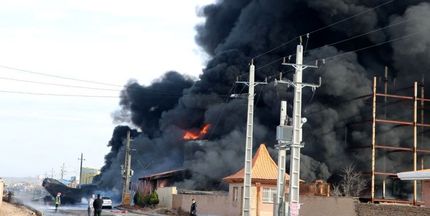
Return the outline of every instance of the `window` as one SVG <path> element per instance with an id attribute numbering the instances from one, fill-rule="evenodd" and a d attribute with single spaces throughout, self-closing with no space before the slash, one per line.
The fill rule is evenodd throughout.
<path id="1" fill-rule="evenodd" d="M 262 201 L 266 203 L 273 203 L 274 196 L 276 193 L 276 188 L 263 188 L 263 194 Z"/>
<path id="2" fill-rule="evenodd" d="M 238 200 L 238 187 L 233 187 L 233 202 L 237 202 Z"/>

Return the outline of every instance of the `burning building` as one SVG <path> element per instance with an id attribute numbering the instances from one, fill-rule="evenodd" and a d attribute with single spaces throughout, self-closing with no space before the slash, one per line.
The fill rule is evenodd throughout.
<path id="1" fill-rule="evenodd" d="M 120 108 L 113 116 L 116 122 L 131 123 L 140 128 L 142 132 L 132 131 L 133 142 L 132 165 L 137 177 L 181 167 L 188 169 L 193 173 L 192 178 L 183 180 L 180 184 L 188 188 L 218 189 L 226 186 L 219 180 L 243 166 L 246 116 L 246 101 L 242 98 L 229 98 L 231 94 L 247 93 L 247 89 L 235 85 L 236 78 L 245 78 L 249 62 L 253 58 L 257 66 L 256 80 L 268 78 L 269 82 L 281 72 L 284 77 L 291 78 L 292 73 L 279 65 L 282 58 L 293 54 L 300 34 L 305 45 L 305 63 L 317 60 L 324 63 L 317 70 L 306 72 L 304 81 L 316 80 L 320 75 L 324 84 L 315 92 L 303 90 L 303 116 L 307 117 L 308 122 L 304 127 L 304 143 L 301 177 L 305 180 L 326 179 L 347 164 L 354 163 L 362 170 L 368 170 L 369 154 L 354 150 L 370 145 L 369 107 L 365 96 L 371 94 L 371 79 L 374 74 L 383 74 L 385 65 L 391 65 L 389 79 L 397 78 L 397 87 L 402 88 L 402 84 L 417 80 L 430 69 L 430 40 L 425 33 L 430 31 L 430 23 L 427 18 L 430 14 L 430 4 L 423 0 L 397 1 L 343 0 L 318 1 L 308 0 L 299 1 L 287 0 L 223 0 L 202 8 L 198 13 L 207 20 L 197 27 L 196 41 L 210 57 L 198 81 L 174 71 L 168 72 L 148 86 L 144 86 L 135 81 L 127 83 L 121 93 Z M 279 105 L 281 100 L 292 101 L 292 91 L 284 86 L 270 84 L 256 88 L 254 132 L 254 143 L 267 143 L 269 153 L 274 154 L 273 147 L 276 142 L 275 129 L 279 122 Z M 96 181 L 103 187 L 121 187 L 119 171 L 124 157 L 123 142 L 128 126 L 117 126 L 109 143 L 111 151 L 106 157 L 106 163 Z M 202 146 L 189 153 L 190 157 L 184 158 L 185 147 L 188 139 L 206 139 Z M 399 143 L 408 138 L 406 133 L 388 133 L 385 137 Z M 385 158 L 394 166 L 403 166 L 403 159 L 392 155 Z M 398 110 L 396 115 L 402 116 L 406 111 Z M 380 130 L 389 131 L 393 129 L 388 126 Z M 424 140 L 428 141 L 428 134 L 424 134 Z"/>
<path id="2" fill-rule="evenodd" d="M 176 182 L 180 182 L 185 180 L 186 179 L 191 177 L 189 172 L 187 170 L 181 169 L 174 169 L 176 170 L 171 170 L 159 173 L 156 173 L 149 175 L 144 176 L 139 178 L 139 181 L 138 190 L 143 196 L 148 195 L 155 191 L 159 188 L 168 187 L 174 186 Z"/>

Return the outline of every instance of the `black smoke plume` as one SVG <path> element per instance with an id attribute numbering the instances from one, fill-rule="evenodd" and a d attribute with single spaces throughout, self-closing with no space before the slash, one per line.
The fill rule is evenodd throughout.
<path id="1" fill-rule="evenodd" d="M 371 109 L 368 98 L 361 96 L 371 94 L 372 76 L 383 76 L 385 64 L 390 68 L 390 90 L 410 86 L 414 80 L 418 80 L 430 70 L 430 40 L 427 35 L 430 30 L 430 4 L 425 1 L 414 0 L 404 1 L 396 0 L 372 9 L 385 1 L 357 0 L 220 0 L 201 9 L 199 14 L 207 19 L 205 23 L 196 27 L 196 41 L 211 58 L 197 81 L 175 72 L 169 72 L 149 86 L 143 86 L 134 81 L 127 84 L 121 95 L 120 110 L 113 115 L 118 122 L 131 120 L 141 131 L 134 139 L 133 167 L 137 176 L 182 167 L 190 168 L 194 177 L 179 184 L 185 187 L 200 189 L 216 189 L 220 187 L 220 179 L 238 170 L 243 164 L 246 117 L 246 98 L 229 98 L 230 94 L 246 93 L 248 89 L 235 83 L 237 77 L 246 80 L 249 62 L 252 58 L 274 47 L 283 46 L 255 59 L 257 81 L 268 77 L 271 82 L 275 75 L 282 71 L 285 77 L 292 79 L 292 69 L 281 65 L 280 61 L 260 69 L 259 67 L 282 57 L 294 54 L 298 35 L 303 35 L 302 40 L 305 47 L 305 63 L 312 64 L 319 58 L 320 67 L 315 70 L 309 69 L 304 72 L 305 82 L 316 82 L 319 76 L 323 78 L 323 85 L 315 92 L 305 88 L 303 98 L 303 115 L 309 119 L 304 128 L 304 141 L 302 178 L 309 181 L 318 178 L 327 179 L 333 173 L 352 162 L 365 171 L 370 170 L 369 151 L 364 149 L 370 145 L 370 127 Z M 266 143 L 275 157 L 275 128 L 279 123 L 279 110 L 280 100 L 288 100 L 291 115 L 292 90 L 280 85 L 257 86 L 254 134 L 254 148 L 261 143 Z M 98 180 L 103 184 L 111 186 L 119 181 L 118 168 L 123 158 L 121 141 L 111 141 L 112 150 L 106 157 L 106 163 Z M 383 135 L 377 142 L 386 141 L 393 145 L 402 146 L 409 145 L 412 133 L 407 129 L 391 126 L 378 127 L 378 133 Z M 401 169 L 410 170 L 412 166 L 411 158 L 394 153 L 380 156 L 387 162 L 384 168 L 387 172 Z M 207 141 L 196 144 L 182 139 L 185 130 L 198 130 L 205 124 L 210 124 L 209 133 L 204 137 Z M 390 118 L 410 118 L 410 109 L 399 108 L 395 101 L 385 106 Z M 384 28 L 343 43 L 327 45 L 353 36 L 398 23 L 405 22 L 389 28 Z M 122 140 L 125 133 L 116 133 L 121 127 L 115 129 L 113 140 Z M 350 52 L 361 48 L 375 46 L 368 49 Z M 423 140 L 427 140 L 429 134 L 423 134 Z M 308 39 L 306 33 L 321 29 L 310 34 Z M 406 35 L 410 36 L 399 40 L 395 40 Z M 283 44 L 293 39 L 293 43 Z M 411 90 L 405 89 L 409 95 Z M 185 154 L 189 149 L 195 149 Z"/>

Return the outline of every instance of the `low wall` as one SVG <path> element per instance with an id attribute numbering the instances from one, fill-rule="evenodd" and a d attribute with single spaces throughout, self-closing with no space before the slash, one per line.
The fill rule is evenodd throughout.
<path id="1" fill-rule="evenodd" d="M 399 215 L 404 216 L 426 216 L 430 215 L 430 208 L 426 208 L 413 206 L 400 205 L 386 204 L 376 204 L 362 203 L 358 203 L 356 207 L 357 209 L 357 215 L 360 216 L 395 216 Z"/>
<path id="2" fill-rule="evenodd" d="M 172 209 L 173 195 L 177 194 L 177 192 L 176 187 L 166 187 L 162 188 L 158 188 L 157 191 L 158 196 L 160 201 L 158 205 L 162 207 L 167 207 L 165 208 Z"/>
<path id="3" fill-rule="evenodd" d="M 299 201 L 303 204 L 300 209 L 300 215 L 303 216 L 329 216 L 327 215 L 334 216 L 353 216 L 357 215 L 355 210 L 355 206 L 356 202 L 353 198 L 339 197 L 329 197 L 307 196 L 301 196 Z"/>
<path id="4" fill-rule="evenodd" d="M 424 180 L 426 181 L 422 181 L 422 201 L 424 202 L 424 206 L 428 208 L 430 207 L 430 180 Z"/>
<path id="5" fill-rule="evenodd" d="M 196 194 L 179 194 L 173 195 L 173 204 L 172 208 L 184 211 L 189 212 L 191 204 L 191 200 L 195 198 L 197 205 L 197 215 L 214 216 L 240 216 L 240 209 L 233 206 L 231 202 L 227 193 L 225 194 L 210 194 L 206 195 Z"/>

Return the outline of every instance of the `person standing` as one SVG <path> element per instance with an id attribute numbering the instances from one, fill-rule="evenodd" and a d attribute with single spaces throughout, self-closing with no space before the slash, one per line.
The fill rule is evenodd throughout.
<path id="1" fill-rule="evenodd" d="M 90 198 L 88 200 L 88 216 L 91 216 L 91 212 L 93 209 L 93 204 L 95 199 L 95 195 L 93 193 Z"/>
<path id="2" fill-rule="evenodd" d="M 193 198 L 192 201 L 192 202 L 190 210 L 190 216 L 196 216 L 197 214 L 197 208 L 196 210 L 197 206 L 196 202 Z"/>
<path id="3" fill-rule="evenodd" d="M 58 208 L 61 204 L 61 193 L 57 193 L 57 196 L 55 198 L 55 212 L 57 212 Z"/>
<path id="4" fill-rule="evenodd" d="M 97 199 L 95 199 L 93 203 L 94 211 L 94 216 L 101 216 L 103 201 L 100 197 L 100 194 L 97 194 Z"/>

